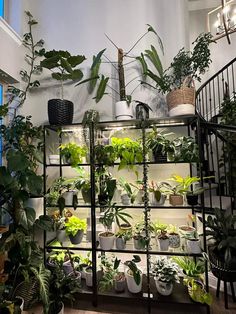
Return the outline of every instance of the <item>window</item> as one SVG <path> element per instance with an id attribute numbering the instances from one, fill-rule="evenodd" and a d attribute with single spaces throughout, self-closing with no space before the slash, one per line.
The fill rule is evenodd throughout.
<path id="1" fill-rule="evenodd" d="M 4 0 L 0 0 L 0 16 L 3 17 L 4 17 Z"/>
<path id="2" fill-rule="evenodd" d="M 3 103 L 3 85 L 0 84 L 0 107 Z M 0 136 L 0 167 L 2 164 L 2 140 Z M 1 124 L 1 118 L 0 120 L 0 126 Z"/>

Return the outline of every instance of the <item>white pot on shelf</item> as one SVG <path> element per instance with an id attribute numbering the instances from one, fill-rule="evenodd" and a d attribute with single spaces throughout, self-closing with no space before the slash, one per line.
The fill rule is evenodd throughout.
<path id="1" fill-rule="evenodd" d="M 196 254 L 200 254 L 201 252 L 200 239 L 187 239 L 187 251 L 190 253 Z"/>
<path id="2" fill-rule="evenodd" d="M 58 154 L 53 154 L 49 155 L 49 164 L 60 164 L 60 155 Z"/>
<path id="3" fill-rule="evenodd" d="M 109 231 L 109 235 L 106 235 L 106 232 L 102 232 L 100 233 L 99 234 L 99 240 L 100 246 L 102 250 L 111 250 L 113 248 L 114 244 L 115 237 L 114 233 L 110 232 Z"/>
<path id="4" fill-rule="evenodd" d="M 73 196 L 74 196 L 76 192 L 72 190 L 71 191 L 67 191 L 62 194 L 62 195 L 65 200 L 65 205 L 68 206 L 72 206 L 73 204 Z"/>
<path id="5" fill-rule="evenodd" d="M 142 288 L 142 273 L 140 269 L 140 272 L 141 280 L 139 285 L 137 285 L 134 279 L 133 275 L 130 274 L 130 270 L 128 268 L 125 273 L 127 284 L 127 285 L 129 292 L 133 293 L 137 293 L 141 292 Z"/>
<path id="6" fill-rule="evenodd" d="M 130 104 L 128 105 L 127 101 L 117 101 L 115 105 L 115 116 L 116 120 L 128 120 L 133 118 L 133 111 L 132 104 Z"/>
<path id="7" fill-rule="evenodd" d="M 162 295 L 164 296 L 168 296 L 172 293 L 173 289 L 173 283 L 171 283 L 163 282 L 159 280 L 156 278 L 154 278 L 156 287 L 158 292 Z"/>

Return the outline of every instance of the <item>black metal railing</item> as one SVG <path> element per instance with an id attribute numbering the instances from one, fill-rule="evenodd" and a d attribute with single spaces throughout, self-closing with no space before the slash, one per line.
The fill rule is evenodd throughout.
<path id="1" fill-rule="evenodd" d="M 235 58 L 225 66 L 200 87 L 196 94 L 196 111 L 201 119 L 201 146 L 203 153 L 203 158 L 202 162 L 203 166 L 203 175 L 207 176 L 211 175 L 215 178 L 208 183 L 209 190 L 206 194 L 205 206 L 210 209 L 216 207 L 223 209 L 235 209 L 236 183 L 236 176 L 235 171 L 236 163 L 235 159 L 236 153 L 236 148 L 232 143 L 231 139 L 236 136 L 236 126 L 220 124 L 221 108 L 225 96 L 231 97 L 235 93 L 236 73 L 236 58 Z"/>
<path id="2" fill-rule="evenodd" d="M 220 113 L 221 105 L 224 99 L 225 94 L 227 92 L 231 95 L 235 92 L 236 82 L 236 58 L 235 58 L 226 65 L 208 80 L 199 88 L 196 94 L 196 110 L 199 115 L 206 121 L 211 122 L 215 122 L 217 117 Z M 226 85 L 228 90 L 226 91 Z"/>

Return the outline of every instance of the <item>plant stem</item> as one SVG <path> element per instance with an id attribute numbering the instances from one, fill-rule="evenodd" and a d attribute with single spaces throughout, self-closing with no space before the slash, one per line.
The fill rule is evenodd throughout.
<path id="1" fill-rule="evenodd" d="M 124 69 L 123 64 L 123 60 L 124 54 L 122 49 L 120 47 L 118 50 L 118 69 L 119 83 L 120 99 L 121 101 L 126 100 L 125 84 Z"/>

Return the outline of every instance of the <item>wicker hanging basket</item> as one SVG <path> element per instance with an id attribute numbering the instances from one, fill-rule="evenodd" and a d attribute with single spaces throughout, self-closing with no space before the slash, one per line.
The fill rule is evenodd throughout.
<path id="1" fill-rule="evenodd" d="M 181 87 L 178 89 L 173 90 L 167 94 L 166 99 L 167 99 L 167 103 L 169 114 L 169 116 L 190 115 L 196 114 L 195 113 L 195 88 L 193 79 L 190 77 L 186 77 Z"/>

